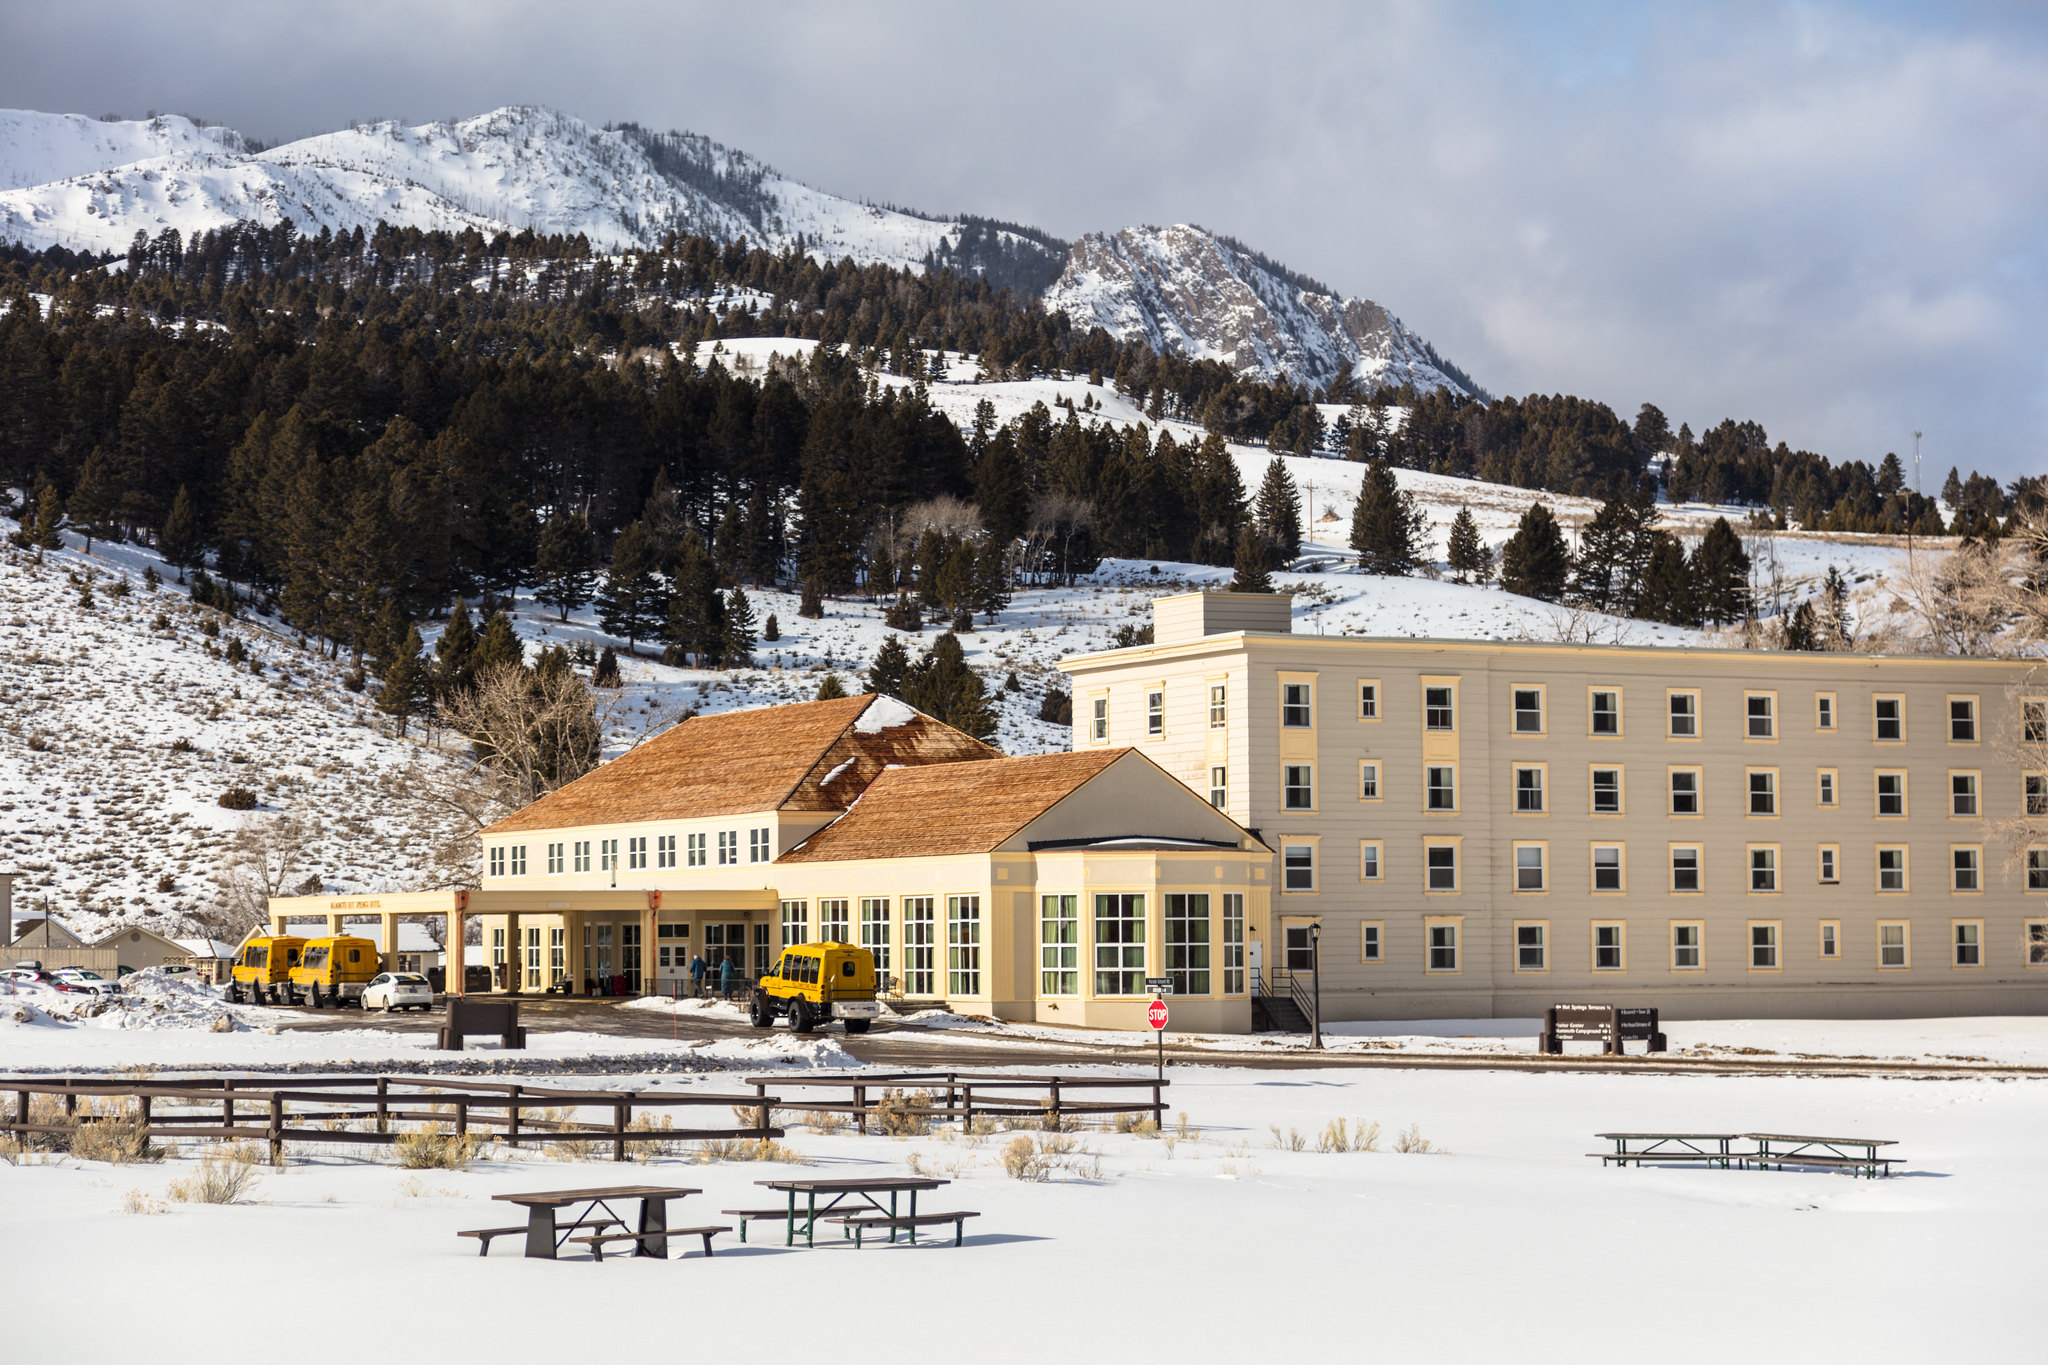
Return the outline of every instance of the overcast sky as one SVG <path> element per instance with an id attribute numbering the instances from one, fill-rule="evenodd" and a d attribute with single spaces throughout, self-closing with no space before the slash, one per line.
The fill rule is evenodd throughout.
<path id="1" fill-rule="evenodd" d="M 1952 463 L 2009 476 L 2048 470 L 2040 440 L 2048 420 L 2048 23 L 2024 5 L 1353 3 L 897 5 L 371 0 L 294 4 L 10 0 L 0 6 L 0 104 L 86 114 L 188 111 L 275 141 L 380 116 L 426 123 L 517 102 L 710 134 L 823 189 L 941 212 L 968 211 L 1033 223 L 1064 237 L 1140 222 L 1191 221 L 1232 234 L 1337 289 L 1378 299 L 1496 393 L 1571 392 L 1608 401 L 1627 418 L 1647 400 L 1698 430 L 1728 416 L 1760 420 L 1774 438 L 1840 458 L 1909 454 L 1919 427 L 1931 492 Z"/>

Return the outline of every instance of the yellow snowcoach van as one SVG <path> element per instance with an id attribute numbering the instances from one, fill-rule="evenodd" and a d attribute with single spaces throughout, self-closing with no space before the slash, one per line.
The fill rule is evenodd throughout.
<path id="1" fill-rule="evenodd" d="M 787 1015 L 795 1032 L 806 1033 L 822 1023 L 840 1019 L 849 1033 L 865 1033 L 879 1013 L 874 959 L 869 950 L 850 944 L 828 941 L 785 948 L 772 971 L 756 983 L 751 1010 L 751 1022 L 758 1028 L 770 1027 L 778 1016 Z"/>
<path id="2" fill-rule="evenodd" d="M 263 999 L 269 989 L 289 982 L 291 969 L 298 964 L 307 940 L 296 936 L 257 936 L 246 940 L 233 961 L 230 998 L 239 1002 L 243 997 L 245 987 L 250 998 L 255 1001 Z"/>
<path id="3" fill-rule="evenodd" d="M 361 937 L 343 935 L 316 938 L 306 941 L 298 963 L 288 973 L 295 993 L 316 1008 L 325 1003 L 341 1004 L 352 1000 L 359 1002 L 363 987 L 380 972 L 379 950 L 373 941 Z"/>

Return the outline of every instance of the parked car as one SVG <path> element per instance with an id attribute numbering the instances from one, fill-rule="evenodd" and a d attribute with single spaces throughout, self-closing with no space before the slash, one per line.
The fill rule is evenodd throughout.
<path id="1" fill-rule="evenodd" d="M 854 945 L 829 941 L 785 948 L 773 971 L 756 982 L 749 1015 L 755 1027 L 768 1028 L 778 1016 L 786 1014 L 795 1033 L 809 1033 L 816 1025 L 839 1019 L 849 1033 L 866 1033 L 879 1012 L 876 996 L 876 971 L 872 952 Z"/>
<path id="2" fill-rule="evenodd" d="M 97 994 L 118 994 L 122 989 L 118 982 L 109 980 L 90 970 L 76 967 L 63 967 L 56 970 L 54 974 L 58 981 L 69 985 L 74 989 L 81 989 Z"/>
<path id="3" fill-rule="evenodd" d="M 67 993 L 91 993 L 90 988 L 84 984 L 67 981 L 58 975 L 38 967 L 16 967 L 0 972 L 0 981 L 14 987 L 27 986 L 47 988 Z"/>
<path id="4" fill-rule="evenodd" d="M 363 1009 L 381 1009 L 387 1012 L 397 1009 L 429 1010 L 432 1006 L 434 993 L 431 985 L 423 974 L 409 972 L 381 973 L 363 987 L 360 1002 Z"/>

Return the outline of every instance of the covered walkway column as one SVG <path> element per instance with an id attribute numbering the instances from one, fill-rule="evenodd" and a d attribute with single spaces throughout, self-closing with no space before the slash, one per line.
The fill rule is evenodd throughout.
<path id="1" fill-rule="evenodd" d="M 381 954 L 382 970 L 387 972 L 397 970 L 399 946 L 398 938 L 399 930 L 398 917 L 395 912 L 382 912 L 380 916 L 382 945 Z"/>
<path id="2" fill-rule="evenodd" d="M 459 997 L 466 994 L 466 980 L 465 963 L 467 891 L 458 890 L 453 892 L 454 904 L 447 913 L 447 932 L 445 942 L 445 993 Z"/>
<path id="3" fill-rule="evenodd" d="M 506 916 L 508 947 L 506 967 L 507 976 L 503 989 L 515 994 L 522 992 L 525 969 L 525 948 L 521 935 L 520 917 L 518 911 L 508 911 Z"/>

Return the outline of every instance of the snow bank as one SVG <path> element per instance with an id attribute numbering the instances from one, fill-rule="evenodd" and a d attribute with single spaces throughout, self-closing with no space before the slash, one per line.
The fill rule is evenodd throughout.
<path id="1" fill-rule="evenodd" d="M 723 1039 L 693 1048 L 695 1056 L 748 1063 L 760 1063 L 805 1069 L 856 1070 L 867 1066 L 832 1038 L 804 1037 L 778 1032 L 755 1038 Z"/>
<path id="2" fill-rule="evenodd" d="M 121 977 L 122 992 L 111 995 L 86 995 L 26 986 L 15 1000 L 0 998 L 0 1021 L 21 1025 L 130 1030 L 193 1030 L 220 1033 L 242 1031 L 289 1017 L 279 1011 L 229 1004 L 220 989 L 151 967 Z"/>

